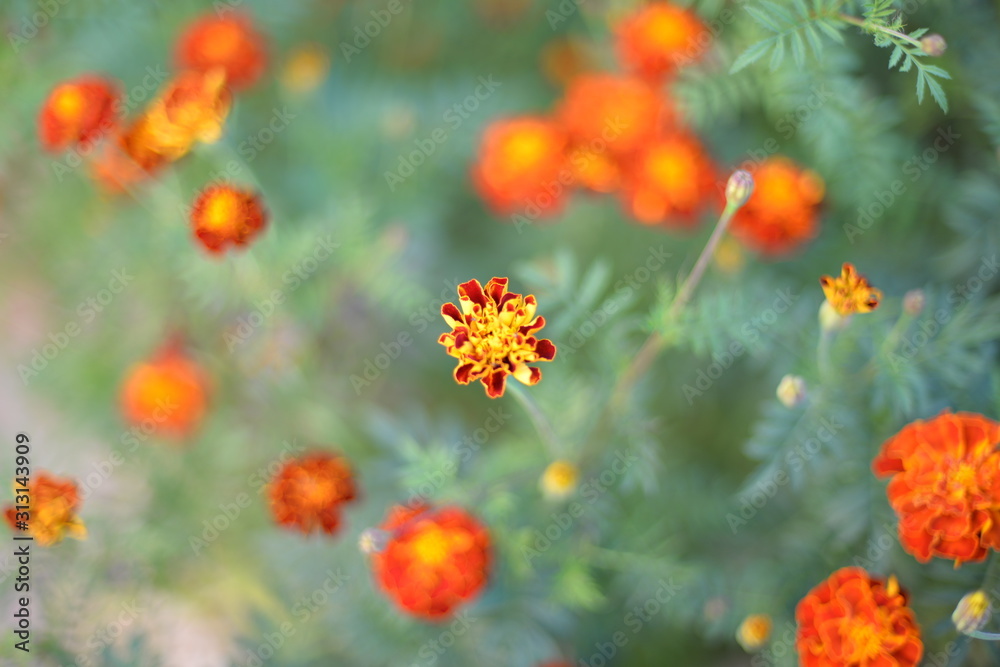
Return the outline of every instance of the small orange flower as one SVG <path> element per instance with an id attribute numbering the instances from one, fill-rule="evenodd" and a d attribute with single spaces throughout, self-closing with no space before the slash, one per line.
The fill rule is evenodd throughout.
<path id="1" fill-rule="evenodd" d="M 704 23 L 692 11 L 667 2 L 654 2 L 643 6 L 620 22 L 616 28 L 616 44 L 619 57 L 626 68 L 648 77 L 658 77 L 671 73 L 679 67 L 699 61 L 713 38 Z"/>
<path id="2" fill-rule="evenodd" d="M 796 644 L 801 667 L 917 667 L 923 654 L 921 633 L 914 614 L 908 606 L 909 596 L 901 589 L 893 575 L 887 581 L 870 576 L 864 569 L 849 567 L 837 571 L 811 591 L 798 603 L 796 610 L 797 629 Z"/>
<path id="3" fill-rule="evenodd" d="M 954 559 L 956 568 L 964 561 L 982 561 L 991 549 L 1000 551 L 1000 450 L 1000 424 L 975 413 L 951 413 L 947 411 L 929 421 L 917 420 L 886 441 L 871 467 L 878 477 L 891 477 L 887 489 L 890 504 L 900 518 L 898 530 L 901 545 L 919 561 L 926 562 L 935 557 Z"/>
<path id="4" fill-rule="evenodd" d="M 670 115 L 666 103 L 656 89 L 640 79 L 610 74 L 589 74 L 578 77 L 571 82 L 557 111 L 561 126 L 567 130 L 574 145 L 588 147 L 600 153 L 607 151 L 614 155 L 627 154 L 643 146 L 657 135 L 662 123 L 668 120 Z"/>
<path id="5" fill-rule="evenodd" d="M 854 266 L 849 263 L 844 263 L 840 277 L 822 276 L 820 282 L 826 299 L 837 313 L 842 316 L 848 316 L 855 313 L 867 313 L 872 311 L 878 306 L 882 296 L 882 292 L 872 287 L 864 276 L 858 274 Z"/>
<path id="6" fill-rule="evenodd" d="M 28 480 L 27 493 L 27 503 L 23 502 L 23 498 L 5 508 L 4 516 L 12 529 L 31 536 L 42 546 L 50 546 L 61 541 L 66 535 L 79 539 L 85 538 L 87 533 L 85 526 L 76 513 L 80 503 L 77 485 L 72 479 L 58 477 L 42 471 Z M 14 487 L 15 495 L 24 494 L 24 487 L 15 480 Z M 27 531 L 23 531 L 17 526 L 22 520 L 28 525 Z M 16 505 L 28 505 L 28 510 L 19 512 Z"/>
<path id="7" fill-rule="evenodd" d="M 248 16 L 231 11 L 227 16 L 205 15 L 195 20 L 183 31 L 178 40 L 175 53 L 175 60 L 180 68 L 206 72 L 215 68 L 223 68 L 226 82 L 234 90 L 241 90 L 253 85 L 260 77 L 267 63 L 267 56 L 264 37 L 259 33 Z"/>
<path id="8" fill-rule="evenodd" d="M 402 610 L 426 620 L 439 621 L 448 617 L 459 606 L 473 599 L 486 584 L 492 564 L 491 541 L 487 528 L 463 509 L 456 507 L 433 509 L 423 506 L 412 508 L 396 506 L 389 513 L 381 528 L 389 536 L 384 549 L 371 555 L 375 577 L 380 587 Z"/>
<path id="9" fill-rule="evenodd" d="M 475 279 L 458 286 L 460 308 L 451 303 L 442 305 L 442 315 L 452 331 L 441 335 L 438 342 L 446 347 L 449 355 L 460 359 L 453 376 L 462 385 L 479 379 L 483 384 L 490 399 L 503 396 L 508 373 L 523 384 L 533 385 L 541 379 L 541 370 L 526 364 L 538 361 L 551 361 L 556 353 L 556 348 L 549 339 L 538 339 L 533 335 L 545 326 L 545 318 L 535 315 L 537 304 L 534 295 L 525 296 L 507 291 L 507 278 L 495 277 L 488 282 L 485 288 Z"/>
<path id="10" fill-rule="evenodd" d="M 478 159 L 472 170 L 473 182 L 480 194 L 494 211 L 500 214 L 524 212 L 534 206 L 541 215 L 557 213 L 562 207 L 566 186 L 559 182 L 565 159 L 566 136 L 556 124 L 546 118 L 525 116 L 498 121 L 489 126 L 484 133 Z"/>
<path id="11" fill-rule="evenodd" d="M 753 194 L 736 215 L 732 223 L 732 233 L 746 245 L 766 255 L 780 255 L 789 253 L 816 236 L 818 232 L 818 208 L 824 196 L 824 183 L 816 173 L 802 169 L 789 159 L 778 156 L 764 161 L 753 173 L 755 188 Z"/>
<path id="12" fill-rule="evenodd" d="M 766 614 L 754 614 L 745 618 L 737 630 L 736 637 L 737 641 L 744 650 L 748 652 L 754 652 L 760 650 L 769 640 L 771 635 L 773 624 L 771 617 Z"/>
<path id="13" fill-rule="evenodd" d="M 195 235 L 206 249 L 212 253 L 223 253 L 229 245 L 240 247 L 245 246 L 266 227 L 268 215 L 259 197 L 256 193 L 226 185 L 210 185 L 199 194 L 192 207 L 191 220 Z"/>
<path id="14" fill-rule="evenodd" d="M 225 84 L 224 72 L 219 68 L 205 72 L 189 71 L 181 74 L 170 82 L 165 90 L 128 131 L 130 154 L 141 166 L 145 161 L 142 155 L 150 153 L 162 156 L 171 161 L 178 159 L 188 152 L 195 142 L 211 143 L 218 140 L 231 107 L 231 95 Z"/>
<path id="15" fill-rule="evenodd" d="M 284 65 L 281 75 L 281 82 L 284 87 L 294 93 L 302 94 L 310 92 L 319 87 L 328 74 L 330 66 L 330 56 L 326 49 L 318 44 L 305 44 L 296 48 L 289 56 Z"/>
<path id="16" fill-rule="evenodd" d="M 178 345 L 170 344 L 150 360 L 136 365 L 129 369 L 121 389 L 120 400 L 125 419 L 134 425 L 141 426 L 144 432 L 153 432 L 170 437 L 185 437 L 196 429 L 205 414 L 209 391 L 208 382 L 200 366 L 183 354 Z"/>
<path id="17" fill-rule="evenodd" d="M 332 536 L 340 526 L 340 513 L 342 506 L 356 498 L 356 489 L 351 469 L 346 459 L 327 452 L 318 451 L 290 461 L 282 467 L 271 482 L 268 489 L 272 514 L 277 524 L 295 529 L 307 534 L 318 530 Z"/>
<path id="18" fill-rule="evenodd" d="M 697 224 L 699 212 L 710 202 L 719 203 L 719 196 L 714 187 L 716 179 L 715 168 L 698 139 L 688 133 L 676 131 L 657 138 L 637 153 L 624 188 L 623 197 L 630 214 L 643 224 L 664 224 L 669 227 L 691 227 Z"/>
<path id="19" fill-rule="evenodd" d="M 95 75 L 85 75 L 62 83 L 53 89 L 44 103 L 38 117 L 39 138 L 44 149 L 51 151 L 58 151 L 95 140 L 113 128 L 120 92 L 117 85 L 105 78 Z"/>

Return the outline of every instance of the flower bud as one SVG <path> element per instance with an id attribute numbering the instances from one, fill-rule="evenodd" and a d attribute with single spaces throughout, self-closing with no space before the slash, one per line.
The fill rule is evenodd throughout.
<path id="1" fill-rule="evenodd" d="M 988 623 L 991 617 L 991 602 L 986 593 L 981 590 L 978 590 L 965 595 L 960 601 L 952 615 L 952 621 L 959 632 L 967 635 L 980 630 Z"/>
<path id="2" fill-rule="evenodd" d="M 947 43 L 941 35 L 935 33 L 927 35 L 920 39 L 921 48 L 924 53 L 931 56 L 940 56 L 947 50 Z"/>
<path id="3" fill-rule="evenodd" d="M 383 530 L 370 528 L 363 531 L 359 538 L 359 547 L 362 552 L 366 554 L 378 553 L 384 550 L 388 543 L 389 539 L 389 533 Z"/>
<path id="4" fill-rule="evenodd" d="M 819 319 L 821 327 L 823 331 L 839 331 L 846 327 L 850 319 L 850 315 L 845 316 L 838 313 L 829 301 L 824 300 L 819 311 Z"/>
<path id="5" fill-rule="evenodd" d="M 566 498 L 575 490 L 579 474 L 577 467 L 568 461 L 558 460 L 549 465 L 544 472 L 540 480 L 540 487 L 546 498 L 553 500 L 560 500 Z"/>
<path id="6" fill-rule="evenodd" d="M 730 177 L 727 183 L 725 194 L 728 206 L 732 206 L 738 208 L 744 205 L 748 201 L 752 194 L 754 189 L 754 181 L 752 175 L 748 172 L 744 170 L 736 170 Z"/>
<path id="7" fill-rule="evenodd" d="M 777 387 L 776 394 L 780 402 L 787 408 L 792 408 L 801 404 L 806 399 L 806 385 L 804 379 L 800 376 L 788 374 L 784 376 Z"/>
<path id="8" fill-rule="evenodd" d="M 921 313 L 925 305 L 926 300 L 924 292 L 918 289 L 907 291 L 904 297 L 903 304 L 904 312 L 911 316 L 916 316 Z"/>
<path id="9" fill-rule="evenodd" d="M 736 639 L 743 649 L 749 653 L 757 651 L 763 647 L 768 641 L 770 637 L 772 628 L 772 622 L 771 617 L 765 614 L 755 614 L 749 616 L 742 622 L 737 631 L 736 635 Z"/>

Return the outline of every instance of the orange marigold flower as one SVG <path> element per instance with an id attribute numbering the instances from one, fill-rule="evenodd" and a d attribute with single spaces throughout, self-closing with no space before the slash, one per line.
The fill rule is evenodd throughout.
<path id="1" fill-rule="evenodd" d="M 837 571 L 811 591 L 798 603 L 796 610 L 797 629 L 796 644 L 801 667 L 917 667 L 923 653 L 921 633 L 914 614 L 908 606 L 908 594 L 900 588 L 893 575 L 887 581 L 871 576 L 862 568 L 848 567 Z"/>
<path id="2" fill-rule="evenodd" d="M 575 78 L 567 89 L 557 112 L 560 123 L 569 134 L 574 145 L 591 147 L 598 152 L 607 151 L 615 155 L 627 154 L 641 147 L 658 134 L 662 122 L 669 120 L 670 114 L 667 104 L 655 88 L 640 79 L 610 74 L 589 74 Z"/>
<path id="3" fill-rule="evenodd" d="M 538 361 L 552 361 L 557 351 L 550 339 L 537 339 L 534 334 L 545 326 L 545 318 L 535 315 L 537 304 L 534 295 L 525 296 L 507 291 L 507 278 L 493 277 L 484 288 L 477 280 L 471 280 L 458 286 L 460 308 L 451 303 L 444 304 L 441 310 L 443 318 L 453 330 L 441 335 L 438 342 L 446 347 L 448 354 L 460 360 L 454 371 L 454 378 L 462 385 L 480 379 L 490 399 L 503 396 L 508 373 L 523 384 L 532 385 L 540 380 L 542 371 L 526 364 Z"/>
<path id="4" fill-rule="evenodd" d="M 118 86 L 106 78 L 95 75 L 84 75 L 60 84 L 53 89 L 42 106 L 38 119 L 38 133 L 43 148 L 50 151 L 58 151 L 95 140 L 114 127 L 116 110 L 120 93 Z"/>
<path id="5" fill-rule="evenodd" d="M 983 561 L 989 549 L 1000 550 L 1000 450 L 1000 424 L 978 414 L 944 412 L 930 421 L 916 420 L 884 443 L 872 466 L 877 477 L 891 477 L 886 491 L 891 505 L 900 519 L 898 529 L 901 545 L 919 561 L 926 562 L 935 556 L 954 560 L 956 568 L 964 561 Z"/>
<path id="6" fill-rule="evenodd" d="M 666 2 L 654 2 L 643 6 L 622 20 L 616 27 L 616 45 L 619 58 L 626 68 L 648 77 L 659 77 L 672 72 L 680 67 L 700 60 L 711 40 L 711 35 L 704 23 L 691 10 Z"/>
<path id="7" fill-rule="evenodd" d="M 228 246 L 245 246 L 266 226 L 268 215 L 258 195 L 254 192 L 226 185 L 210 185 L 199 194 L 192 207 L 191 220 L 195 235 L 206 249 L 213 253 L 223 253 Z"/>
<path id="8" fill-rule="evenodd" d="M 779 156 L 770 158 L 761 164 L 753 174 L 755 185 L 753 194 L 736 215 L 732 223 L 732 233 L 749 247 L 768 255 L 779 255 L 789 253 L 816 236 L 818 232 L 818 208 L 824 196 L 824 183 L 816 173 L 802 169 L 789 159 Z"/>
<path id="9" fill-rule="evenodd" d="M 390 535 L 384 549 L 372 554 L 374 574 L 380 587 L 401 609 L 415 616 L 434 621 L 445 619 L 459 606 L 473 599 L 486 584 L 492 564 L 491 541 L 487 528 L 463 509 L 451 506 L 433 510 L 423 505 L 413 508 L 397 506 L 390 511 L 381 528 Z"/>
<path id="10" fill-rule="evenodd" d="M 719 203 L 719 195 L 715 188 L 716 171 L 699 140 L 690 134 L 678 131 L 669 133 L 654 140 L 638 152 L 626 180 L 623 195 L 626 207 L 634 218 L 644 224 L 664 224 L 670 227 L 691 227 L 697 224 L 700 211 L 710 202 Z"/>
<path id="11" fill-rule="evenodd" d="M 564 166 L 566 145 L 566 135 L 556 124 L 546 118 L 526 116 L 501 120 L 493 123 L 487 128 L 483 136 L 478 159 L 472 170 L 472 176 L 475 187 L 493 210 L 499 214 L 516 213 L 530 213 L 533 217 L 556 213 L 561 209 L 566 188 L 559 183 L 560 173 Z"/>
<path id="12" fill-rule="evenodd" d="M 264 38 L 257 30 L 248 16 L 234 12 L 224 16 L 209 14 L 195 20 L 183 31 L 178 40 L 175 53 L 175 61 L 181 69 L 205 71 L 222 67 L 228 85 L 235 90 L 245 89 L 258 81 L 267 63 L 267 55 Z"/>
<path id="13" fill-rule="evenodd" d="M 8 505 L 4 511 L 4 515 L 11 528 L 31 536 L 43 546 L 49 546 L 59 542 L 68 535 L 77 539 L 85 539 L 87 532 L 85 526 L 76 513 L 80 503 L 77 485 L 72 479 L 58 477 L 42 471 L 28 481 L 27 490 L 28 502 L 24 503 L 22 498 L 16 504 L 20 505 L 29 504 L 28 512 L 19 512 L 15 504 Z M 24 487 L 15 480 L 14 486 L 15 498 L 19 494 L 25 494 Z M 23 531 L 18 524 L 23 521 L 27 524 L 27 530 Z"/>
<path id="14" fill-rule="evenodd" d="M 849 263 L 844 263 L 840 277 L 822 276 L 820 282 L 827 301 L 839 315 L 846 316 L 856 313 L 869 313 L 877 307 L 882 297 L 882 292 L 872 287 L 865 277 L 857 273 L 855 267 Z"/>
<path id="15" fill-rule="evenodd" d="M 318 451 L 288 461 L 273 478 L 268 488 L 271 510 L 275 520 L 280 525 L 307 533 L 321 531 L 329 535 L 335 534 L 340 524 L 340 513 L 342 506 L 356 498 L 356 489 L 351 469 L 346 459 L 328 452 Z"/>
<path id="16" fill-rule="evenodd" d="M 200 366 L 184 354 L 177 345 L 171 344 L 151 359 L 129 368 L 119 396 L 126 421 L 143 428 L 144 432 L 152 432 L 171 437 L 183 437 L 189 435 L 200 423 L 205 413 L 208 399 L 209 383 Z"/>
<path id="17" fill-rule="evenodd" d="M 148 155 L 158 155 L 172 161 L 188 153 L 195 142 L 213 143 L 221 136 L 222 128 L 231 107 L 231 95 L 226 86 L 224 72 L 219 68 L 205 72 L 188 71 L 177 76 L 126 133 L 128 153 L 138 163 L 144 166 Z"/>
<path id="18" fill-rule="evenodd" d="M 610 193 L 617 189 L 620 185 L 622 177 L 622 170 L 618 160 L 608 152 L 606 146 L 602 144 L 591 146 L 571 146 L 568 152 L 567 167 L 570 172 L 573 185 L 600 193 Z"/>

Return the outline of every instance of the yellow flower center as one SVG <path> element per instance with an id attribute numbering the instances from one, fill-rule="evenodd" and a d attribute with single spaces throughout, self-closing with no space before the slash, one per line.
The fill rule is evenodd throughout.
<path id="1" fill-rule="evenodd" d="M 451 552 L 450 548 L 452 540 L 447 532 L 435 525 L 429 524 L 413 539 L 412 546 L 415 557 L 423 564 L 431 566 L 442 564 L 448 558 Z"/>
<path id="2" fill-rule="evenodd" d="M 332 480 L 324 478 L 319 478 L 315 476 L 312 476 L 302 481 L 299 488 L 301 494 L 306 502 L 315 507 L 321 508 L 329 504 L 336 496 L 336 485 Z"/>
<path id="3" fill-rule="evenodd" d="M 507 140 L 505 150 L 510 167 L 523 167 L 539 163 L 543 160 L 550 149 L 550 144 L 545 133 L 537 130 L 524 130 L 516 133 Z"/>
<path id="4" fill-rule="evenodd" d="M 976 468 L 970 464 L 966 463 L 960 463 L 951 478 L 955 486 L 964 491 L 971 491 L 975 489 L 977 485 L 977 479 Z"/>
<path id="5" fill-rule="evenodd" d="M 212 195 L 206 205 L 203 223 L 206 228 L 212 231 L 224 231 L 233 227 L 241 206 L 241 199 L 237 194 L 229 190 L 221 190 Z"/>
<path id="6" fill-rule="evenodd" d="M 52 106 L 54 112 L 56 116 L 63 120 L 72 120 L 79 117 L 85 106 L 86 102 L 85 97 L 78 87 L 74 85 L 66 85 L 58 88 L 53 97 Z"/>
<path id="7" fill-rule="evenodd" d="M 865 659 L 871 659 L 881 654 L 883 649 L 880 634 L 876 626 L 871 621 L 860 618 L 853 621 L 846 631 L 846 638 L 853 650 L 850 659 L 851 663 L 860 663 Z"/>
<path id="8" fill-rule="evenodd" d="M 681 10 L 657 11 L 649 16 L 644 26 L 644 37 L 649 43 L 654 44 L 666 51 L 675 51 L 685 48 L 687 40 L 693 37 L 691 27 Z"/>
<path id="9" fill-rule="evenodd" d="M 205 33 L 204 38 L 199 46 L 205 56 L 210 60 L 217 62 L 229 58 L 238 48 L 242 38 L 242 31 L 240 27 L 230 22 L 223 22 L 215 25 Z"/>
<path id="10" fill-rule="evenodd" d="M 519 329 L 533 320 L 533 309 L 525 306 L 522 299 L 515 299 L 507 303 L 515 305 L 513 311 L 498 312 L 495 302 L 488 301 L 485 309 L 481 310 L 469 325 L 470 341 L 477 352 L 472 356 L 482 359 L 483 363 L 494 368 L 502 367 L 506 361 L 512 364 L 525 362 L 534 352 L 524 335 L 520 334 Z M 522 317 L 517 316 L 516 310 L 527 307 L 529 315 Z"/>

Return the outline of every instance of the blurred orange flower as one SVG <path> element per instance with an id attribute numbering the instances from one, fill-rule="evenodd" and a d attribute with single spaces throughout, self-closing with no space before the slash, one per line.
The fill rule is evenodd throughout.
<path id="1" fill-rule="evenodd" d="M 625 68 L 648 77 L 659 77 L 670 73 L 680 67 L 700 60 L 712 39 L 712 35 L 697 15 L 685 8 L 666 2 L 653 2 L 643 6 L 622 20 L 615 28 L 617 53 Z"/>
<path id="2" fill-rule="evenodd" d="M 330 66 L 330 55 L 322 45 L 309 43 L 301 45 L 292 51 L 285 63 L 281 75 L 281 83 L 285 88 L 294 93 L 308 93 L 319 87 L 328 74 Z"/>
<path id="3" fill-rule="evenodd" d="M 192 207 L 191 220 L 195 235 L 204 247 L 211 253 L 223 253 L 230 245 L 238 247 L 245 246 L 262 231 L 268 220 L 268 215 L 258 195 L 254 192 L 227 185 L 210 185 L 199 194 Z"/>
<path id="4" fill-rule="evenodd" d="M 755 188 L 753 194 L 736 215 L 732 223 L 732 233 L 746 245 L 766 255 L 779 255 L 789 253 L 816 236 L 818 232 L 818 208 L 824 196 L 824 183 L 815 172 L 802 169 L 788 158 L 777 156 L 764 161 L 753 173 Z"/>
<path id="5" fill-rule="evenodd" d="M 561 209 L 567 188 L 560 180 L 565 161 L 566 137 L 560 128 L 550 120 L 540 117 L 525 116 L 496 121 L 487 128 L 483 136 L 478 159 L 472 170 L 473 182 L 480 194 L 494 211 L 501 214 L 530 212 L 536 216 L 554 213 Z M 569 180 L 568 171 L 564 180 Z"/>
<path id="6" fill-rule="evenodd" d="M 38 133 L 43 148 L 50 151 L 60 151 L 82 143 L 88 143 L 113 129 L 120 91 L 115 83 L 103 77 L 95 75 L 84 75 L 62 83 L 53 89 L 43 104 L 38 117 Z"/>
<path id="7" fill-rule="evenodd" d="M 249 16 L 235 12 L 222 16 L 211 14 L 205 15 L 193 21 L 181 34 L 176 45 L 175 60 L 179 68 L 206 72 L 215 68 L 222 68 L 227 85 L 234 90 L 241 90 L 253 85 L 260 78 L 267 64 L 267 55 L 264 38 L 257 30 Z"/>
<path id="8" fill-rule="evenodd" d="M 211 143 L 218 140 L 231 106 L 231 95 L 225 84 L 224 73 L 220 68 L 205 72 L 187 71 L 179 75 L 168 84 L 165 90 L 133 125 L 127 133 L 130 154 L 137 163 L 144 165 L 147 154 L 156 154 L 173 161 L 188 153 L 195 142 Z"/>
<path id="9" fill-rule="evenodd" d="M 1000 450 L 1000 424 L 978 414 L 946 412 L 932 419 L 914 421 L 884 443 L 872 466 L 877 477 L 890 477 L 887 492 L 890 503 L 900 519 L 898 531 L 901 545 L 919 561 L 926 562 L 935 556 L 954 560 L 956 568 L 964 561 L 982 561 L 991 549 L 1000 551 Z"/>
<path id="10" fill-rule="evenodd" d="M 328 452 L 317 451 L 287 462 L 275 476 L 268 488 L 271 510 L 275 520 L 280 525 L 307 533 L 319 531 L 332 536 L 340 526 L 340 510 L 344 504 L 356 498 L 356 489 L 351 469 L 346 459 Z"/>
<path id="11" fill-rule="evenodd" d="M 27 481 L 27 502 L 18 501 L 5 507 L 4 512 L 5 518 L 13 530 L 20 530 L 17 525 L 21 520 L 28 524 L 27 530 L 21 533 L 31 535 L 41 546 L 49 546 L 59 542 L 67 535 L 79 539 L 85 538 L 87 533 L 85 525 L 76 513 L 80 503 L 77 485 L 71 478 L 62 478 L 42 471 Z M 14 485 L 15 495 L 24 494 L 24 487 L 15 481 Z M 19 512 L 16 505 L 29 505 L 29 510 Z"/>
<path id="12" fill-rule="evenodd" d="M 151 359 L 136 365 L 128 370 L 120 394 L 121 405 L 126 421 L 142 427 L 145 432 L 183 438 L 193 432 L 200 423 L 206 411 L 209 389 L 209 383 L 201 367 L 182 352 L 178 344 L 169 344 Z"/>
<path id="13" fill-rule="evenodd" d="M 402 610 L 426 620 L 437 621 L 445 619 L 459 606 L 473 599 L 486 584 L 492 563 L 491 540 L 488 530 L 474 517 L 461 508 L 451 506 L 435 509 L 424 506 L 413 508 L 394 506 L 380 528 L 390 535 L 384 549 L 372 554 L 374 574 L 379 586 Z"/>
<path id="14" fill-rule="evenodd" d="M 673 131 L 655 139 L 638 152 L 625 180 L 623 196 L 627 211 L 642 224 L 664 224 L 669 227 L 692 227 L 698 223 L 698 215 L 709 202 L 721 203 L 721 199 L 715 187 L 716 170 L 700 141 L 692 135 L 682 131 Z"/>
<path id="15" fill-rule="evenodd" d="M 607 151 L 615 155 L 627 154 L 641 147 L 658 134 L 661 124 L 669 120 L 670 114 L 666 102 L 654 87 L 637 78 L 610 74 L 588 74 L 576 78 L 570 83 L 556 113 L 560 124 L 569 134 L 574 145 L 589 147 L 600 154 Z"/>
<path id="16" fill-rule="evenodd" d="M 770 616 L 766 614 L 753 614 L 745 618 L 737 629 L 736 638 L 741 647 L 748 652 L 754 652 L 760 650 L 769 640 L 772 632 L 773 622 Z"/>
<path id="17" fill-rule="evenodd" d="M 508 373 L 523 384 L 533 385 L 541 379 L 541 370 L 527 365 L 532 362 L 553 360 L 557 350 L 549 339 L 538 339 L 533 335 L 545 326 L 545 318 L 535 315 L 537 303 L 534 296 L 507 292 L 507 278 L 495 277 L 488 282 L 485 288 L 475 279 L 458 285 L 460 308 L 451 303 L 444 304 L 441 310 L 443 318 L 453 330 L 441 335 L 438 342 L 446 347 L 449 355 L 460 359 L 453 376 L 462 385 L 479 379 L 486 388 L 487 395 L 492 399 L 503 395 Z"/>
<path id="18" fill-rule="evenodd" d="M 797 629 L 796 644 L 801 667 L 917 667 L 923 653 L 921 633 L 914 614 L 908 606 L 908 595 L 900 589 L 894 576 L 885 581 L 871 576 L 862 569 L 848 566 L 837 571 L 811 591 L 798 603 L 796 610 Z"/>
<path id="19" fill-rule="evenodd" d="M 856 313 L 867 313 L 873 311 L 879 304 L 882 294 L 880 290 L 873 288 L 864 276 L 858 274 L 854 266 L 849 263 L 844 263 L 840 277 L 822 276 L 820 282 L 826 299 L 839 315 L 846 316 Z"/>

